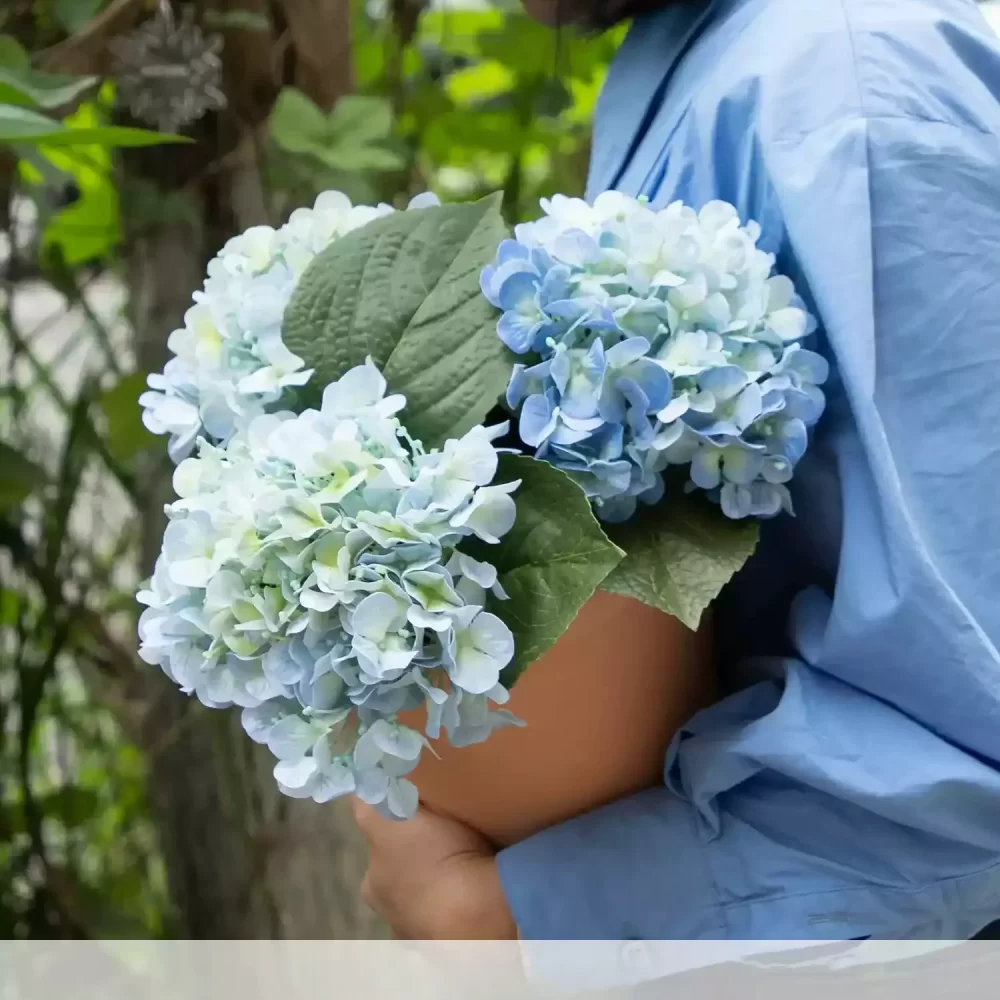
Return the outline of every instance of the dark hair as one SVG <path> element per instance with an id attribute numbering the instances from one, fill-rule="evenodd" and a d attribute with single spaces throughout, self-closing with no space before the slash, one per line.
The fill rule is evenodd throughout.
<path id="1" fill-rule="evenodd" d="M 559 19 L 566 24 L 574 24 L 591 31 L 603 31 L 621 22 L 645 14 L 660 10 L 672 3 L 678 4 L 704 3 L 708 0 L 559 0 L 560 9 L 565 11 L 565 16 Z"/>

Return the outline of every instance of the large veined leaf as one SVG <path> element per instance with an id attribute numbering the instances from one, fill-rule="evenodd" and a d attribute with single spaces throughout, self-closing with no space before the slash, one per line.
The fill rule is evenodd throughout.
<path id="1" fill-rule="evenodd" d="M 600 585 L 603 590 L 639 600 L 677 618 L 691 629 L 697 628 L 706 609 L 753 552 L 758 539 L 759 529 L 756 522 L 730 520 L 702 497 L 677 497 L 661 507 L 641 512 L 633 521 L 611 528 L 609 535 L 626 553 L 625 557 Z"/>
<path id="2" fill-rule="evenodd" d="M 286 345 L 316 371 L 307 389 L 314 402 L 322 388 L 370 356 L 384 373 L 392 390 L 408 397 L 403 419 L 411 434 L 432 446 L 460 434 L 485 419 L 507 384 L 512 364 L 495 331 L 496 313 L 479 290 L 479 275 L 507 233 L 496 196 L 475 203 L 410 210 L 383 217 L 332 243 L 306 269 L 285 312 L 283 335 Z"/>
<path id="3" fill-rule="evenodd" d="M 522 481 L 514 496 L 517 507 L 517 520 L 500 545 L 475 548 L 476 557 L 492 562 L 498 569 L 500 582 L 509 599 L 491 601 L 490 609 L 508 625 L 515 637 L 515 658 L 501 679 L 509 685 L 557 641 L 624 554 L 603 532 L 583 491 L 566 474 L 544 462 L 522 456 L 502 455 L 496 482 Z"/>

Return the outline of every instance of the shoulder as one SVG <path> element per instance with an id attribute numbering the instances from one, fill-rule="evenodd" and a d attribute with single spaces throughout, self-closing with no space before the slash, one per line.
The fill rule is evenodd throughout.
<path id="1" fill-rule="evenodd" d="M 754 122 L 760 140 L 789 141 L 850 119 L 907 118 L 1000 134 L 1000 42 L 971 0 L 746 0 L 721 3 L 727 12 L 698 44 L 706 46 L 706 73 L 691 109 L 700 117 L 710 115 L 714 123 L 733 109 Z"/>

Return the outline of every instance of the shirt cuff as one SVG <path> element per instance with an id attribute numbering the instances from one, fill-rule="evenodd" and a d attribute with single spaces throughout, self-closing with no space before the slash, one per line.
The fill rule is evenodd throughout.
<path id="1" fill-rule="evenodd" d="M 707 939 L 727 937 L 723 913 L 691 805 L 661 788 L 645 792 L 570 821 L 504 850 L 498 857 L 499 875 L 522 939 Z"/>
<path id="2" fill-rule="evenodd" d="M 833 861 L 815 858 L 789 844 L 769 839 L 731 813 L 722 818 L 723 837 L 714 837 L 701 825 L 692 804 L 662 787 L 607 806 L 537 835 L 498 854 L 501 881 L 522 941 L 573 940 L 634 942 L 624 969 L 649 960 L 650 948 L 635 947 L 635 942 L 684 940 L 755 942 L 746 955 L 772 949 L 760 942 L 828 942 L 863 939 L 968 939 L 1000 913 L 1000 862 L 989 852 L 974 852 L 984 867 L 970 870 L 969 858 L 956 856 L 956 845 L 943 844 L 937 878 L 929 882 L 904 879 L 894 887 Z M 871 816 L 868 828 L 858 819 L 858 836 L 863 842 L 880 843 L 888 836 L 885 820 Z M 804 793 L 795 798 L 818 821 L 824 820 L 823 800 Z M 759 807 L 775 811 L 780 804 L 767 800 Z M 725 871 L 728 881 L 720 885 L 718 871 Z M 742 894 L 732 895 L 737 882 Z"/>

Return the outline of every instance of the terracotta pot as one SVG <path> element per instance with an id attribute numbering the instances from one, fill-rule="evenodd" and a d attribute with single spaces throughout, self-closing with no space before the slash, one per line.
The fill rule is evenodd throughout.
<path id="1" fill-rule="evenodd" d="M 465 821 L 501 846 L 512 844 L 540 830 L 661 781 L 664 752 L 677 729 L 715 696 L 715 679 L 706 630 L 694 634 L 676 620 L 631 599 L 600 593 L 592 598 L 560 641 L 524 674 L 513 689 L 509 708 L 528 725 L 498 731 L 484 744 L 463 748 L 451 748 L 443 738 L 433 744 L 439 759 L 426 752 L 413 776 L 425 806 Z M 422 728 L 421 721 L 411 717 L 410 724 Z"/>

